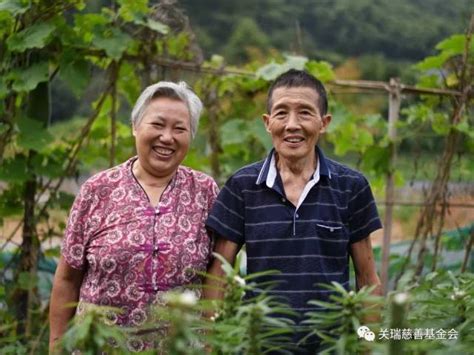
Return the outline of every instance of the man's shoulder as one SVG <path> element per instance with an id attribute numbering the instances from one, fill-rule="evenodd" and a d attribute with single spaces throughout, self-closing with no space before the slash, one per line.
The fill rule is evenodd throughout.
<path id="1" fill-rule="evenodd" d="M 363 174 L 357 170 L 349 167 L 348 166 L 334 160 L 326 158 L 326 162 L 328 166 L 330 172 L 331 178 L 339 181 L 344 180 L 357 180 L 362 181 L 366 179 Z"/>
<path id="2" fill-rule="evenodd" d="M 255 183 L 263 165 L 264 161 L 265 160 L 263 160 L 245 166 L 239 169 L 230 176 L 229 180 L 250 181 L 253 183 Z"/>
<path id="3" fill-rule="evenodd" d="M 358 186 L 367 184 L 367 180 L 364 175 L 359 171 L 355 169 L 351 168 L 346 165 L 331 159 L 326 158 L 326 162 L 328 166 L 331 178 L 330 181 L 339 185 L 349 186 L 360 185 Z"/>

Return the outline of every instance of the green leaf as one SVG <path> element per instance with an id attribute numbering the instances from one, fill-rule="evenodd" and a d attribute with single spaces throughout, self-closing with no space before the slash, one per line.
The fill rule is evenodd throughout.
<path id="1" fill-rule="evenodd" d="M 53 152 L 51 155 L 49 151 L 41 154 L 36 154 L 31 161 L 31 165 L 37 175 L 53 178 L 57 178 L 61 177 L 64 173 L 63 165 L 64 161 L 58 156 L 57 152 Z"/>
<path id="2" fill-rule="evenodd" d="M 37 284 L 38 280 L 38 276 L 36 275 L 32 275 L 28 272 L 22 272 L 19 274 L 18 281 L 18 285 L 21 289 L 28 290 L 35 287 Z"/>
<path id="3" fill-rule="evenodd" d="M 29 9 L 29 5 L 25 4 L 18 0 L 3 0 L 0 4 L 0 12 L 4 11 L 8 12 L 14 16 L 16 16 L 24 13 Z"/>
<path id="4" fill-rule="evenodd" d="M 0 180 L 7 182 L 15 182 L 20 183 L 25 181 L 30 178 L 30 174 L 27 173 L 26 158 L 22 155 L 17 155 L 13 158 L 7 159 L 2 162 L 2 167 L 0 170 Z"/>
<path id="5" fill-rule="evenodd" d="M 305 65 L 308 61 L 308 57 L 298 56 L 292 56 L 288 55 L 284 57 L 286 57 L 286 61 L 284 64 L 287 68 L 287 70 L 292 69 L 303 70 L 305 66 Z"/>
<path id="6" fill-rule="evenodd" d="M 328 62 L 322 61 L 319 62 L 315 61 L 310 61 L 308 62 L 307 62 L 305 67 L 308 72 L 317 78 L 324 83 L 333 80 L 335 77 L 332 67 Z"/>
<path id="7" fill-rule="evenodd" d="M 246 122 L 242 119 L 232 119 L 223 124 L 220 129 L 220 137 L 226 137 L 226 139 L 222 142 L 223 146 L 226 146 L 234 144 L 238 144 L 244 141 L 248 136 L 248 131 L 246 128 Z M 240 132 L 237 134 L 234 132 Z"/>
<path id="8" fill-rule="evenodd" d="M 363 156 L 362 164 L 364 171 L 369 171 L 373 170 L 381 174 L 389 171 L 389 166 L 390 158 L 389 160 L 390 150 L 386 148 L 375 146 L 370 146 L 366 151 Z"/>
<path id="9" fill-rule="evenodd" d="M 8 46 L 11 51 L 23 52 L 27 49 L 34 48 L 41 48 L 45 46 L 50 36 L 55 29 L 55 25 L 50 22 L 42 22 L 31 26 L 22 31 L 11 36 L 7 41 Z"/>
<path id="10" fill-rule="evenodd" d="M 462 34 L 455 34 L 437 44 L 435 48 L 441 51 L 449 53 L 451 56 L 463 54 L 466 42 L 466 36 Z M 471 42 L 471 48 L 472 46 L 472 40 Z"/>
<path id="11" fill-rule="evenodd" d="M 57 246 L 45 250 L 44 252 L 44 256 L 47 258 L 55 258 L 60 256 L 61 254 L 60 248 L 61 247 Z"/>
<path id="12" fill-rule="evenodd" d="M 144 25 L 154 31 L 161 34 L 167 34 L 169 31 L 169 27 L 166 25 L 158 21 L 148 18 Z"/>
<path id="13" fill-rule="evenodd" d="M 116 28 L 112 28 L 104 32 L 99 31 L 95 32 L 95 36 L 92 42 L 97 48 L 104 49 L 107 55 L 113 59 L 117 60 L 120 59 L 123 53 L 131 43 L 132 39 L 129 35 L 123 32 Z"/>
<path id="14" fill-rule="evenodd" d="M 89 62 L 79 57 L 78 59 L 69 62 L 65 62 L 61 67 L 60 71 L 60 75 L 64 81 L 68 83 L 68 85 L 77 97 L 81 96 L 88 84 L 90 80 L 90 76 L 91 68 Z"/>
<path id="15" fill-rule="evenodd" d="M 450 56 L 449 53 L 442 53 L 436 56 L 431 56 L 426 58 L 422 61 L 416 64 L 415 67 L 416 68 L 420 70 L 424 70 L 441 69 L 444 64 Z"/>
<path id="16" fill-rule="evenodd" d="M 256 123 L 252 122 L 251 125 L 253 126 L 253 130 L 252 131 L 256 140 L 260 142 L 267 151 L 269 151 L 273 146 L 272 140 L 271 137 L 266 130 L 265 126 L 262 119 L 256 119 Z"/>
<path id="17" fill-rule="evenodd" d="M 120 3 L 119 16 L 127 22 L 133 22 L 134 20 L 141 19 L 150 11 L 148 5 L 148 0 L 136 0 L 132 1 L 128 0 L 118 0 L 119 5 Z"/>
<path id="18" fill-rule="evenodd" d="M 265 80 L 269 81 L 273 80 L 281 74 L 285 72 L 287 70 L 286 69 L 283 65 L 273 62 L 271 63 L 266 65 L 260 68 L 256 71 L 256 76 Z"/>
<path id="19" fill-rule="evenodd" d="M 129 62 L 124 62 L 120 67 L 118 79 L 118 84 L 119 92 L 123 94 L 126 98 L 129 104 L 133 106 L 140 93 L 141 86 L 140 85 L 139 76 L 135 74 L 135 69 Z"/>
<path id="20" fill-rule="evenodd" d="M 8 93 L 8 89 L 6 84 L 5 83 L 3 76 L 0 80 L 0 98 L 4 98 Z"/>
<path id="21" fill-rule="evenodd" d="M 13 89 L 18 92 L 26 92 L 35 89 L 40 82 L 44 82 L 49 80 L 49 62 L 39 62 L 27 68 L 22 70 L 18 69 L 14 71 L 10 74 L 10 78 L 14 80 Z"/>
<path id="22" fill-rule="evenodd" d="M 474 133 L 472 127 L 471 128 L 467 120 L 464 120 L 454 126 L 456 130 L 465 134 L 472 137 Z"/>
<path id="23" fill-rule="evenodd" d="M 451 128 L 448 119 L 445 114 L 441 113 L 435 113 L 432 120 L 432 127 L 434 131 L 438 134 L 443 135 L 447 134 Z"/>
<path id="24" fill-rule="evenodd" d="M 20 132 L 17 139 L 18 144 L 25 149 L 29 149 L 34 150 L 39 152 L 55 139 L 53 137 L 43 126 L 41 122 L 24 117 L 18 121 L 18 125 Z"/>

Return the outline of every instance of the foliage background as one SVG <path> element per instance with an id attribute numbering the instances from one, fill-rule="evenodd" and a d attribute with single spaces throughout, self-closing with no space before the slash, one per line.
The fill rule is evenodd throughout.
<path id="1" fill-rule="evenodd" d="M 269 0 L 257 1 L 160 1 L 3 0 L 0 4 L 0 164 L 1 282 L 0 287 L 1 345 L 13 352 L 45 351 L 48 332 L 46 318 L 51 279 L 67 214 L 78 186 L 88 175 L 123 161 L 135 153 L 128 119 L 131 108 L 143 87 L 159 80 L 185 80 L 193 86 L 206 107 L 197 136 L 184 164 L 210 173 L 221 184 L 238 167 L 263 158 L 271 145 L 260 119 L 269 82 L 289 67 L 307 69 L 330 87 L 333 122 L 321 145 L 329 155 L 363 171 L 369 178 L 379 200 L 384 198 L 383 190 L 387 173 L 393 171 L 399 187 L 436 180 L 441 173 L 445 173 L 442 187 L 453 181 L 467 188 L 460 193 L 472 197 L 473 160 L 472 99 L 472 56 L 474 48 L 465 33 L 473 6 L 464 0 L 448 3 L 437 0 L 421 1 L 332 1 L 322 2 Z M 408 225 L 403 239 L 424 234 L 421 239 L 429 251 L 417 259 L 420 265 L 437 265 L 433 260 L 447 258 L 439 266 L 472 271 L 472 212 L 451 224 L 455 231 L 438 233 L 439 238 L 432 240 L 435 228 L 417 233 L 416 222 L 423 213 L 417 206 L 396 209 L 397 219 Z M 334 79 L 369 79 L 386 81 L 393 76 L 400 76 L 403 83 L 420 87 L 448 89 L 464 93 L 461 99 L 432 96 L 405 96 L 403 100 L 397 143 L 387 138 L 387 94 L 363 95 L 343 91 L 332 85 Z M 392 256 L 391 275 L 416 267 L 403 250 Z M 451 190 L 445 188 L 435 201 L 454 202 Z M 389 159 L 389 150 L 394 143 L 398 146 L 399 158 L 394 166 Z M 455 251 L 454 257 L 434 253 L 431 242 L 440 243 L 442 251 Z M 442 232 L 447 211 L 431 213 L 439 220 Z M 428 192 L 424 186 L 410 196 L 423 200 Z M 448 165 L 442 165 L 446 148 L 453 142 Z"/>

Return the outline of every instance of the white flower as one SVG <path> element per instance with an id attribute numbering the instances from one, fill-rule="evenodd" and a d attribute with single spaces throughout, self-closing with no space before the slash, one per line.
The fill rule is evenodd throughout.
<path id="1" fill-rule="evenodd" d="M 403 293 L 399 293 L 394 296 L 394 302 L 400 305 L 402 305 L 406 303 L 408 299 L 408 295 L 409 294 L 401 292 Z"/>
<path id="2" fill-rule="evenodd" d="M 239 276 L 237 275 L 235 276 L 234 277 L 234 281 L 239 285 L 242 287 L 244 287 L 246 284 L 245 280 Z"/>
<path id="3" fill-rule="evenodd" d="M 180 303 L 183 305 L 188 306 L 192 306 L 196 305 L 197 301 L 197 297 L 196 296 L 193 292 L 186 290 L 180 296 Z"/>
<path id="4" fill-rule="evenodd" d="M 454 300 L 461 299 L 466 295 L 465 291 L 461 290 L 458 289 L 460 288 L 454 288 L 454 293 L 450 296 L 451 300 Z"/>

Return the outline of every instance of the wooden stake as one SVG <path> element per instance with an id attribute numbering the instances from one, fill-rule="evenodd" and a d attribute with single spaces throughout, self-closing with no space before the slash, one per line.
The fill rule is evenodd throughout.
<path id="1" fill-rule="evenodd" d="M 392 231 L 392 222 L 394 199 L 394 177 L 396 154 L 396 135 L 397 137 L 396 125 L 399 115 L 401 100 L 401 87 L 399 79 L 391 78 L 389 85 L 390 89 L 389 94 L 389 106 L 388 129 L 388 136 L 390 143 L 389 169 L 386 178 L 386 205 L 384 223 L 384 235 L 383 237 L 381 275 L 382 287 L 384 294 L 387 294 L 389 277 L 388 275 L 391 237 Z"/>

